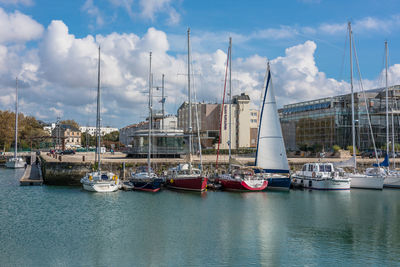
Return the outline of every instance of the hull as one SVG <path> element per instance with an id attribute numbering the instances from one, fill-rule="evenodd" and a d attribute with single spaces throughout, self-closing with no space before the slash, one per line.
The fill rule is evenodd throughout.
<path id="1" fill-rule="evenodd" d="M 351 181 L 351 188 L 371 189 L 376 189 L 380 190 L 383 189 L 384 180 L 384 176 L 376 176 L 358 175 L 350 175 Z"/>
<path id="2" fill-rule="evenodd" d="M 130 181 L 133 185 L 133 190 L 136 190 L 150 192 L 158 192 L 161 188 L 161 184 L 162 180 L 161 179 L 157 179 L 150 181 L 136 181 L 133 179 Z"/>
<path id="3" fill-rule="evenodd" d="M 399 188 L 400 190 L 400 176 L 396 176 L 396 175 L 394 176 L 389 176 L 385 177 L 383 187 L 390 188 Z"/>
<path id="4" fill-rule="evenodd" d="M 25 161 L 21 158 L 17 158 L 16 160 L 13 158 L 11 159 L 10 160 L 6 162 L 6 167 L 9 168 L 24 168 L 25 166 Z"/>
<path id="5" fill-rule="evenodd" d="M 267 188 L 265 189 L 269 190 L 271 189 L 274 190 L 290 190 L 291 180 L 289 177 L 284 177 L 286 178 L 267 178 L 268 184 Z"/>
<path id="6" fill-rule="evenodd" d="M 114 192 L 120 189 L 118 184 L 104 183 L 98 183 L 88 184 L 84 183 L 83 185 L 83 189 L 88 191 L 95 192 Z"/>
<path id="7" fill-rule="evenodd" d="M 171 178 L 166 180 L 166 185 L 171 188 L 176 189 L 182 190 L 197 191 L 201 192 L 206 190 L 208 178 L 199 176 L 200 177 L 179 177 Z"/>
<path id="8" fill-rule="evenodd" d="M 219 180 L 223 188 L 223 189 L 231 191 L 253 191 L 253 192 L 257 191 L 261 191 L 268 187 L 268 181 L 252 180 L 239 180 L 225 179 L 221 179 Z"/>
<path id="9" fill-rule="evenodd" d="M 350 181 L 329 179 L 320 179 L 322 180 L 299 177 L 294 177 L 293 180 L 293 185 L 299 187 L 316 190 L 349 190 L 350 188 Z"/>

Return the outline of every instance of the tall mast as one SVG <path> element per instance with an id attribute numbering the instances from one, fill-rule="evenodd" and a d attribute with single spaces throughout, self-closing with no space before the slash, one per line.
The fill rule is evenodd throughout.
<path id="1" fill-rule="evenodd" d="M 231 72 L 232 68 L 231 64 L 232 46 L 232 39 L 230 36 L 229 41 L 229 142 L 228 140 L 229 148 L 229 168 L 228 170 L 230 174 L 231 168 L 231 145 L 232 141 L 231 139 L 232 135 L 231 130 L 232 118 L 231 120 L 232 114 L 231 116 L 232 110 L 232 77 Z"/>
<path id="2" fill-rule="evenodd" d="M 386 155 L 389 155 L 389 121 L 388 102 L 388 61 L 387 63 L 388 57 L 388 45 L 386 40 L 385 43 L 385 83 L 385 95 L 386 113 Z M 394 147 L 394 144 L 393 145 Z"/>
<path id="3" fill-rule="evenodd" d="M 14 151 L 14 159 L 18 158 L 17 157 L 17 150 L 18 132 L 18 79 L 16 76 L 16 94 L 15 111 L 15 134 Z"/>
<path id="4" fill-rule="evenodd" d="M 189 105 L 188 114 L 189 134 L 189 156 L 190 160 L 189 169 L 191 171 L 192 151 L 192 103 L 191 98 L 190 79 L 190 33 L 190 28 L 188 28 L 187 33 L 187 37 L 188 57 L 188 63 L 187 61 L 188 69 L 188 101 Z"/>
<path id="5" fill-rule="evenodd" d="M 101 143 L 101 139 L 100 134 L 101 136 L 100 127 L 100 47 L 99 45 L 98 52 L 98 79 L 97 98 L 97 118 L 96 122 L 97 140 L 96 158 L 95 160 L 98 164 L 97 170 L 101 171 L 101 161 L 100 157 Z"/>
<path id="6" fill-rule="evenodd" d="M 351 95 L 351 100 L 352 120 L 352 139 L 353 155 L 354 159 L 355 157 L 354 164 L 354 171 L 355 171 L 357 167 L 356 158 L 355 136 L 355 120 L 354 101 L 353 81 L 353 71 L 352 52 L 352 37 L 351 22 L 348 22 L 349 37 L 350 49 L 350 67 Z"/>
<path id="7" fill-rule="evenodd" d="M 164 79 L 165 75 L 163 73 L 162 75 L 162 117 L 163 115 L 162 120 L 162 130 L 164 130 L 165 116 L 165 100 L 164 83 Z"/>
<path id="8" fill-rule="evenodd" d="M 151 162 L 150 157 L 151 159 L 151 141 L 152 121 L 152 100 L 151 102 L 152 96 L 152 77 L 151 68 L 152 52 L 150 52 L 149 66 L 149 98 L 148 102 L 149 114 L 149 118 L 148 137 L 148 154 L 147 158 L 148 168 L 148 176 L 150 179 L 150 174 Z"/>

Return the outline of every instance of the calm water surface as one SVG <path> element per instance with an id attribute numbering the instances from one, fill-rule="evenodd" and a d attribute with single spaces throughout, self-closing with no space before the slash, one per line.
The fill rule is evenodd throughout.
<path id="1" fill-rule="evenodd" d="M 144 266 L 270 266 L 283 265 L 287 266 L 390 265 L 400 265 L 400 190 L 385 190 L 381 191 L 357 190 L 338 192 L 303 191 L 250 193 L 209 192 L 203 194 L 187 193 L 165 190 L 155 194 L 140 192 L 120 192 L 104 194 L 86 192 L 78 187 L 58 187 L 54 186 L 30 187 L 20 187 L 18 181 L 24 170 L 11 170 L 0 168 L 0 266 Z"/>

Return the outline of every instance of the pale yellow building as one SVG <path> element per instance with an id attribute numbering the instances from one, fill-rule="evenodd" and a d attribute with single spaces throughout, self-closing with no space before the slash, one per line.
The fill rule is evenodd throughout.
<path id="1" fill-rule="evenodd" d="M 258 124 L 258 111 L 250 108 L 250 97 L 243 93 L 241 95 L 233 96 L 232 100 L 232 104 L 202 103 L 194 103 L 192 106 L 192 123 L 193 133 L 197 134 L 197 122 L 196 117 L 198 117 L 200 131 L 201 141 L 203 148 L 217 148 L 220 123 L 222 118 L 221 136 L 220 149 L 229 149 L 228 139 L 229 141 L 229 122 L 231 121 L 231 139 L 232 149 L 256 147 L 257 132 Z M 182 128 L 186 134 L 190 132 L 188 121 L 188 103 L 184 102 L 178 110 L 178 128 Z M 221 119 L 222 105 L 224 110 Z M 231 114 L 231 120 L 229 118 L 229 114 Z M 231 112 L 229 110 L 231 106 Z"/>

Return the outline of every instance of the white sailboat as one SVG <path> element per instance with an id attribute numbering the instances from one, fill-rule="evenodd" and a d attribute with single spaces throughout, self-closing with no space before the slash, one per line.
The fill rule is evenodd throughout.
<path id="1" fill-rule="evenodd" d="M 95 166 L 96 170 L 92 172 L 87 173 L 81 180 L 82 185 L 84 189 L 88 191 L 99 192 L 112 192 L 116 191 L 121 187 L 119 177 L 113 173 L 105 171 L 101 171 L 101 143 L 100 120 L 100 48 L 99 46 L 98 63 L 98 77 L 97 100 L 97 120 L 96 124 L 97 138 L 96 150 L 95 161 Z"/>
<path id="2" fill-rule="evenodd" d="M 388 92 L 388 44 L 386 40 L 385 43 L 385 76 L 386 84 L 385 89 L 386 97 L 385 95 L 386 105 L 386 143 L 387 145 L 385 162 L 387 158 L 387 171 L 386 175 L 384 179 L 384 187 L 393 188 L 400 188 L 400 172 L 395 170 L 394 169 L 390 170 L 389 157 L 389 146 L 391 142 L 392 144 L 392 150 L 393 160 L 395 157 L 395 141 L 394 136 L 393 113 L 393 109 L 392 112 L 392 142 L 389 141 L 389 115 Z"/>
<path id="3" fill-rule="evenodd" d="M 351 179 L 351 185 L 350 183 L 351 188 L 374 189 L 383 189 L 383 185 L 384 177 L 379 169 L 370 169 L 365 173 L 356 173 L 357 167 L 357 163 L 354 159 L 354 172 L 349 174 L 349 178 Z M 353 84 L 353 72 L 352 51 L 352 47 L 353 43 L 352 36 L 351 24 L 349 21 L 348 26 L 349 33 L 350 53 L 350 75 L 351 83 L 350 81 L 351 89 L 351 96 L 352 118 L 352 134 L 353 156 L 356 160 L 355 125 L 354 99 Z M 367 105 L 365 105 L 366 107 L 368 121 L 370 126 L 369 115 Z M 374 139 L 372 134 L 372 140 L 374 145 L 374 149 L 376 149 Z M 377 155 L 376 151 L 374 155 Z"/>
<path id="4" fill-rule="evenodd" d="M 268 63 L 263 89 L 264 89 L 263 99 L 260 113 L 260 117 L 255 165 L 258 167 L 263 169 L 263 177 L 267 179 L 268 183 L 267 189 L 278 189 L 289 190 L 291 181 L 289 177 L 289 168 L 284 141 L 276 104 L 271 75 L 270 64 Z"/>
<path id="5" fill-rule="evenodd" d="M 25 164 L 25 160 L 22 158 L 17 156 L 18 133 L 18 78 L 16 78 L 16 93 L 15 112 L 15 131 L 14 150 L 14 156 L 7 161 L 6 163 L 6 167 L 9 168 L 24 168 Z"/>

